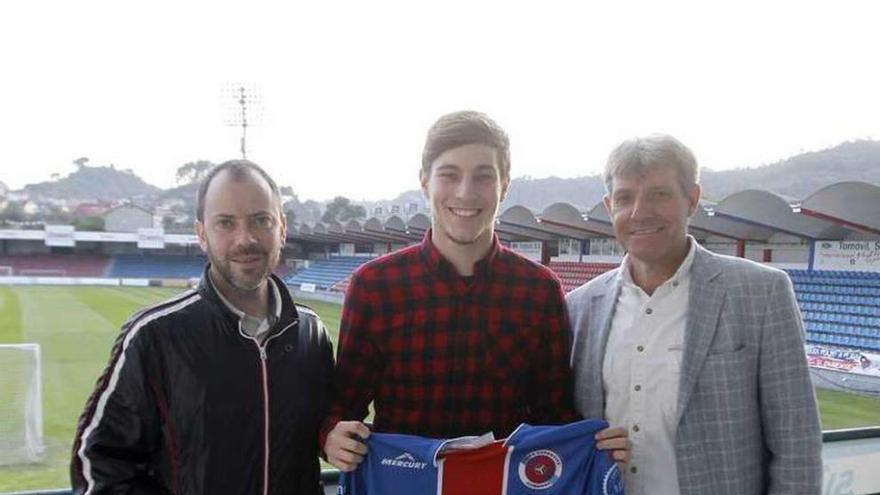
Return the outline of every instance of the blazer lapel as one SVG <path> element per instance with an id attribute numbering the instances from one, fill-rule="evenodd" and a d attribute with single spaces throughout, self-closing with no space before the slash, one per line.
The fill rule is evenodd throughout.
<path id="1" fill-rule="evenodd" d="M 680 421 L 691 395 L 700 371 L 717 329 L 717 324 L 724 299 L 725 292 L 718 279 L 721 271 L 707 251 L 698 245 L 691 271 L 688 307 L 685 332 L 684 351 L 677 404 L 677 421 Z"/>
<path id="2" fill-rule="evenodd" d="M 597 325 L 593 327 L 599 330 L 592 334 L 589 349 L 591 357 L 589 366 L 584 367 L 589 374 L 587 382 L 592 384 L 594 391 L 601 391 L 601 393 L 592 393 L 590 402 L 593 406 L 589 408 L 596 417 L 604 417 L 605 411 L 604 386 L 603 370 L 605 350 L 611 327 L 613 313 L 620 289 L 620 275 L 609 278 L 604 293 L 592 296 L 591 307 L 595 309 L 596 321 Z"/>

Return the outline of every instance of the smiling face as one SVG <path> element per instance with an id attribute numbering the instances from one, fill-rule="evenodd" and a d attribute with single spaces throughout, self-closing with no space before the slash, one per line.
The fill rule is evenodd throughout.
<path id="1" fill-rule="evenodd" d="M 634 264 L 642 264 L 657 269 L 674 271 L 686 256 L 688 247 L 686 234 L 689 217 L 693 214 L 697 206 L 701 192 L 699 185 L 693 185 L 689 191 L 684 191 L 676 168 L 661 165 L 648 168 L 640 173 L 629 173 L 612 177 L 612 193 L 603 199 L 611 218 L 616 238 L 627 251 Z"/>
<path id="2" fill-rule="evenodd" d="M 268 276 L 278 263 L 280 252 L 286 237 L 286 219 L 280 215 L 278 203 L 269 186 L 259 175 L 249 170 L 236 176 L 228 170 L 219 173 L 212 181 L 205 195 L 204 208 L 204 220 L 196 222 L 196 231 L 201 247 L 207 254 L 211 263 L 211 277 L 218 289 L 228 297 L 252 293 L 264 286 Z"/>
<path id="3" fill-rule="evenodd" d="M 429 199 L 432 211 L 432 241 L 442 253 L 464 249 L 488 249 L 491 244 L 494 231 L 494 220 L 501 200 L 508 186 L 508 179 L 501 177 L 496 149 L 482 144 L 469 144 L 444 151 L 432 163 L 429 171 L 420 173 L 422 190 Z"/>

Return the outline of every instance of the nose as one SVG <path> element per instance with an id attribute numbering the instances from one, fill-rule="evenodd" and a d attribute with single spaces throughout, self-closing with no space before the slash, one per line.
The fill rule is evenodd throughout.
<path id="1" fill-rule="evenodd" d="M 461 198 L 468 198 L 473 194 L 474 190 L 474 181 L 470 176 L 465 176 L 459 181 L 455 190 L 456 197 Z"/>
<path id="2" fill-rule="evenodd" d="M 246 221 L 235 230 L 235 238 L 236 244 L 241 245 L 248 246 L 256 243 L 256 237 L 251 227 Z"/>
<path id="3" fill-rule="evenodd" d="M 638 194 L 634 200 L 632 208 L 630 213 L 630 217 L 634 219 L 639 219 L 651 216 L 650 215 L 650 209 L 649 202 L 645 195 Z"/>

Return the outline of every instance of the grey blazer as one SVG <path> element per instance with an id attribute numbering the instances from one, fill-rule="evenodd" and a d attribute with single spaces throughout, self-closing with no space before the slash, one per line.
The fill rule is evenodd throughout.
<path id="1" fill-rule="evenodd" d="M 790 280 L 784 272 L 746 260 L 714 254 L 697 245 L 691 275 L 685 343 L 677 405 L 678 422 L 675 446 L 681 494 L 741 495 L 764 494 L 819 495 L 822 487 L 821 434 L 818 413 L 805 355 L 803 326 Z M 574 333 L 572 364 L 575 374 L 575 400 L 579 412 L 589 418 L 603 418 L 605 409 L 602 372 L 604 352 L 620 286 L 619 268 L 595 279 L 566 295 L 567 306 Z"/>

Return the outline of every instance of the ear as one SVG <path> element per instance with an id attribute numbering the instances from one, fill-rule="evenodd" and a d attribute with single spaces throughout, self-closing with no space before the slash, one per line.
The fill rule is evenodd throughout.
<path id="1" fill-rule="evenodd" d="M 280 217 L 280 232 L 281 244 L 282 250 L 286 243 L 287 229 L 287 220 L 286 215 L 282 210 Z"/>
<path id="2" fill-rule="evenodd" d="M 609 215 L 610 218 L 611 214 L 611 198 L 609 194 L 607 194 L 603 196 L 603 203 Z"/>
<path id="3" fill-rule="evenodd" d="M 505 200 L 507 192 L 508 192 L 510 184 L 510 180 L 509 177 L 506 177 L 501 179 L 501 188 L 499 204 Z"/>
<path id="4" fill-rule="evenodd" d="M 429 181 L 429 177 L 424 170 L 425 169 L 420 169 L 419 174 L 419 178 L 422 194 L 423 192 L 424 197 L 429 198 L 428 187 Z"/>
<path id="5" fill-rule="evenodd" d="M 701 196 L 702 192 L 700 184 L 695 184 L 687 194 L 689 205 L 689 217 L 693 216 L 699 204 L 699 200 Z"/>
<path id="6" fill-rule="evenodd" d="M 200 221 L 196 220 L 194 223 L 194 230 L 199 242 L 201 249 L 206 253 L 208 253 L 208 244 L 204 224 Z"/>

